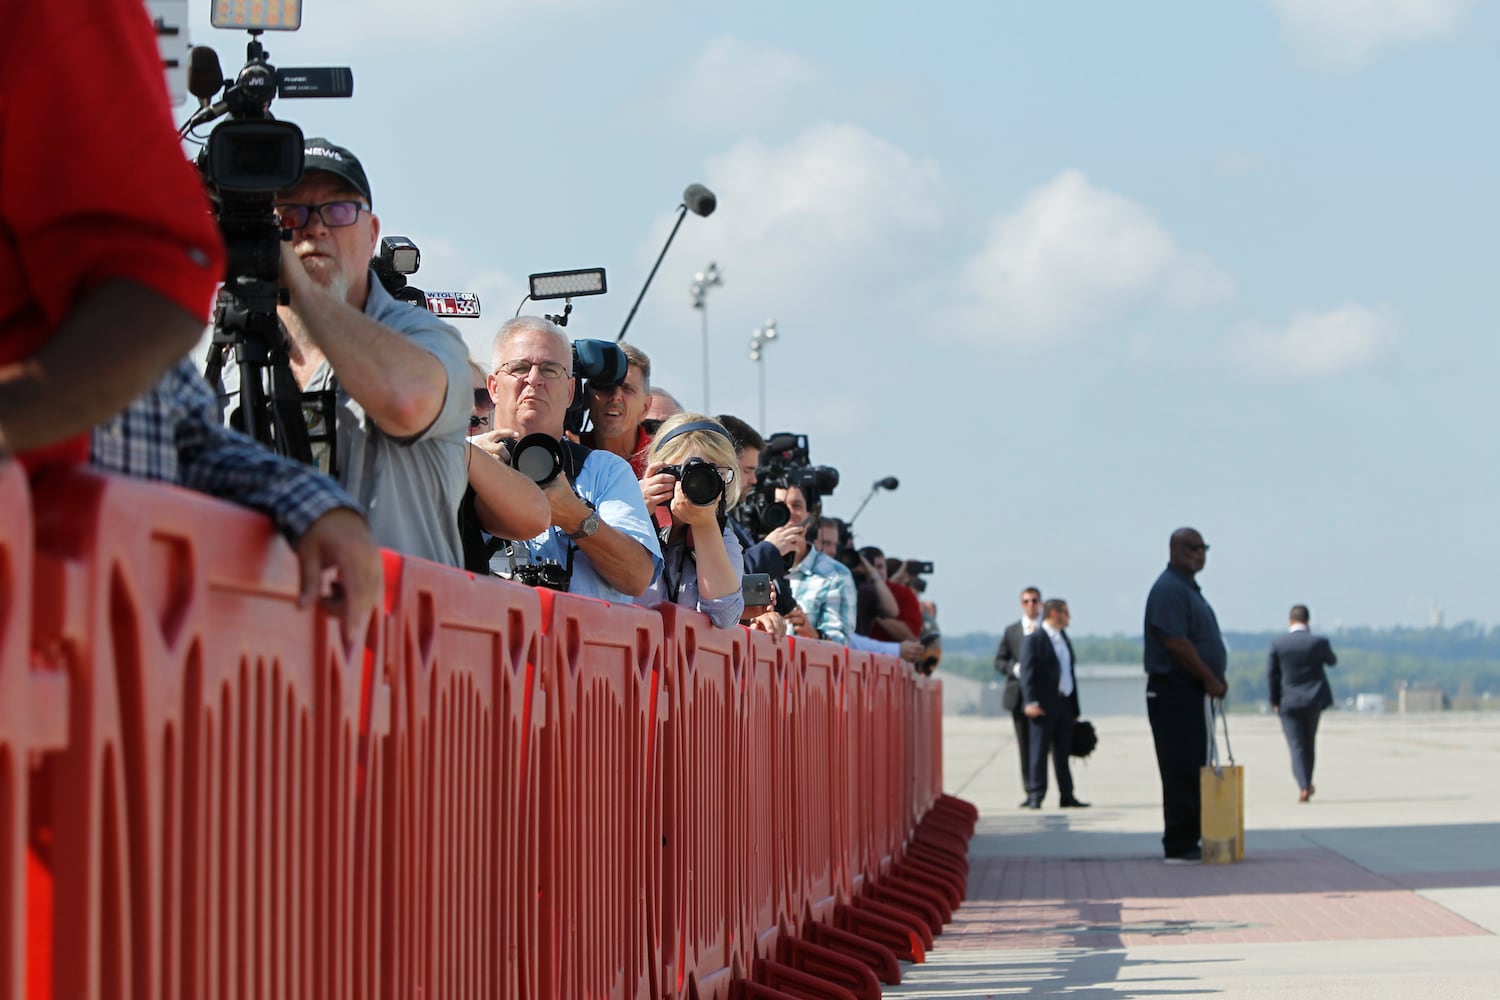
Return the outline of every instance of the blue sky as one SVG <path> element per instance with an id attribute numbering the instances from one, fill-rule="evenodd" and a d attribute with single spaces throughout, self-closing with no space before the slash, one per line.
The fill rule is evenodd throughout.
<path id="1" fill-rule="evenodd" d="M 714 5 L 582 0 L 306 0 L 302 31 L 265 38 L 277 65 L 350 64 L 356 91 L 351 101 L 280 101 L 277 114 L 354 149 L 366 164 L 385 232 L 409 235 L 423 249 L 422 288 L 479 291 L 485 316 L 460 328 L 481 357 L 497 324 L 516 310 L 528 272 L 604 265 L 612 293 L 576 302 L 571 334 L 613 339 L 669 228 L 684 185 L 698 180 L 718 192 L 718 212 L 686 221 L 628 338 L 652 355 L 656 381 L 696 410 L 703 404 L 701 320 L 687 292 L 694 273 L 716 260 L 725 279 L 708 297 L 711 409 L 757 420 L 757 383 L 746 341 L 771 316 L 782 336 L 766 353 L 768 430 L 807 433 L 814 459 L 843 473 L 828 512 L 850 515 L 878 477 L 899 476 L 901 489 L 875 497 L 854 525 L 860 541 L 938 564 L 930 589 L 946 631 L 998 630 L 1016 617 L 1016 592 L 1027 583 L 1071 600 L 1076 633 L 1139 633 L 1142 602 L 1177 525 L 1198 526 L 1213 547 L 1200 581 L 1226 629 L 1273 628 L 1294 601 L 1310 604 L 1317 624 L 1424 625 L 1435 602 L 1450 620 L 1494 621 L 1497 474 L 1492 383 L 1498 362 L 1493 284 L 1497 266 L 1497 5 L 1469 0 L 1278 0 Z M 229 72 L 242 62 L 244 35 L 210 29 L 206 0 L 190 6 L 191 40 L 215 46 Z"/>

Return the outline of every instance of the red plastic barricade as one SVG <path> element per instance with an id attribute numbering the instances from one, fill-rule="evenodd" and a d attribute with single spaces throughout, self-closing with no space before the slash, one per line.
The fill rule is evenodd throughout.
<path id="1" fill-rule="evenodd" d="M 862 891 L 867 880 L 878 875 L 876 833 L 879 822 L 879 804 L 884 801 L 884 790 L 877 785 L 878 771 L 876 756 L 876 722 L 873 712 L 875 701 L 875 673 L 871 654 L 850 650 L 844 675 L 848 773 L 846 786 L 847 796 L 846 814 L 849 826 L 847 866 L 849 895 L 856 896 Z"/>
<path id="2" fill-rule="evenodd" d="M 31 758 L 35 752 L 60 749 L 66 741 L 67 690 L 65 674 L 30 664 L 32 573 L 32 523 L 30 499 L 23 470 L 17 462 L 0 464 L 0 998 L 21 997 L 27 975 L 47 977 L 50 928 L 28 925 L 28 916 L 44 922 L 51 900 L 50 882 L 28 851 Z M 37 912 L 28 914 L 28 868 L 33 900 Z M 28 932 L 35 952 L 28 957 Z"/>
<path id="3" fill-rule="evenodd" d="M 539 997 L 644 998 L 657 994 L 661 963 L 661 775 L 660 742 L 667 707 L 662 688 L 662 618 L 654 612 L 541 590 L 543 632 L 541 681 L 548 708 L 547 732 L 541 742 L 542 855 L 540 873 Z"/>
<path id="4" fill-rule="evenodd" d="M 792 867 L 791 791 L 794 786 L 790 741 L 791 709 L 788 700 L 788 644 L 762 631 L 749 632 L 749 656 L 744 677 L 740 751 L 745 812 L 745 851 L 741 863 L 745 935 L 753 958 L 773 958 L 780 936 L 796 918 L 790 911 L 791 883 L 796 874 Z"/>
<path id="5" fill-rule="evenodd" d="M 382 997 L 537 996 L 537 906 L 534 882 L 526 876 L 537 871 L 539 822 L 534 744 L 544 714 L 536 669 L 541 657 L 541 604 L 534 589 L 494 579 L 476 579 L 460 570 L 386 553 L 387 622 L 386 669 L 392 693 L 394 726 L 385 744 L 386 768 L 382 907 Z"/>
<path id="6" fill-rule="evenodd" d="M 664 736 L 663 988 L 663 997 L 727 998 L 731 979 L 749 971 L 735 916 L 741 911 L 741 864 L 747 849 L 745 841 L 747 824 L 744 767 L 740 754 L 741 685 L 750 642 L 744 628 L 716 629 L 705 615 L 667 603 L 656 608 L 664 623 L 666 691 L 671 707 Z"/>
<path id="7" fill-rule="evenodd" d="M 800 683 L 794 710 L 792 758 L 797 792 L 794 814 L 801 843 L 800 863 L 794 868 L 802 875 L 802 894 L 793 911 L 800 919 L 831 924 L 834 906 L 848 895 L 846 864 L 847 856 L 847 739 L 845 734 L 843 677 L 848 651 L 844 646 L 819 640 L 791 639 L 792 674 Z"/>
<path id="8" fill-rule="evenodd" d="M 263 517 L 170 487 L 73 471 L 54 473 L 34 486 L 37 533 L 34 643 L 66 665 L 71 690 L 68 746 L 43 769 L 42 822 L 55 832 L 48 860 L 55 885 L 53 994 L 67 998 L 244 996 L 361 997 L 375 993 L 374 899 L 368 896 L 373 776 L 368 734 L 381 732 L 389 720 L 385 689 L 370 682 L 379 630 L 371 630 L 363 664 L 344 663 L 336 623 L 296 607 L 299 578 L 294 556 Z"/>

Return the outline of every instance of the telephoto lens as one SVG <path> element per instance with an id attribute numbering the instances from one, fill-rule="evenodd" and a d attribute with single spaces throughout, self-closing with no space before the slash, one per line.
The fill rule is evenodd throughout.
<path id="1" fill-rule="evenodd" d="M 701 458 L 694 457 L 679 466 L 671 467 L 681 484 L 684 494 L 689 501 L 698 506 L 709 506 L 715 504 L 724 493 L 724 484 L 716 467 L 711 463 Z"/>

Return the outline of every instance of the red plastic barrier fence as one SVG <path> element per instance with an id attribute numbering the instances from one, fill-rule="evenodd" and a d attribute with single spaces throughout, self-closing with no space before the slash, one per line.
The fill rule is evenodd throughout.
<path id="1" fill-rule="evenodd" d="M 666 690 L 671 707 L 663 742 L 663 996 L 696 996 L 700 1000 L 727 997 L 732 979 L 749 971 L 738 921 L 725 918 L 741 912 L 743 876 L 740 869 L 746 850 L 747 802 L 740 755 L 742 687 L 750 643 L 745 629 L 716 629 L 706 615 L 673 605 L 658 607 L 664 625 Z"/>
<path id="2" fill-rule="evenodd" d="M 357 997 L 374 993 L 374 914 L 368 834 L 371 804 L 361 768 L 371 763 L 362 734 L 384 729 L 383 692 L 367 688 L 361 664 L 345 664 L 335 624 L 295 606 L 299 573 L 289 550 L 264 519 L 181 490 L 69 471 L 36 485 L 35 645 L 66 665 L 70 686 L 67 747 L 42 770 L 39 824 L 54 833 L 48 858 L 55 891 L 51 988 L 56 997 Z"/>
<path id="3" fill-rule="evenodd" d="M 394 726 L 386 741 L 382 881 L 382 995 L 394 998 L 437 997 L 538 996 L 537 888 L 528 874 L 538 871 L 540 828 L 535 744 L 545 712 L 536 668 L 541 659 L 541 604 L 534 589 L 504 581 L 475 578 L 432 563 L 385 553 L 388 628 L 385 666 L 392 693 Z"/>
<path id="4" fill-rule="evenodd" d="M 743 763 L 744 795 L 749 806 L 745 822 L 746 848 L 742 863 L 744 935 L 753 958 L 774 958 L 781 933 L 793 932 L 792 881 L 796 878 L 791 793 L 798 770 L 792 758 L 790 731 L 792 708 L 789 698 L 789 644 L 759 631 L 749 633 L 749 657 L 744 678 L 740 758 Z"/>
<path id="5" fill-rule="evenodd" d="M 50 909 L 51 889 L 28 846 L 32 754 L 61 748 L 66 742 L 66 677 L 58 670 L 49 671 L 30 663 L 33 531 L 30 498 L 22 469 L 15 462 L 0 467 L 0 998 L 21 997 L 27 974 L 47 974 L 49 940 L 45 932 L 31 941 L 36 949 L 28 968 L 28 931 L 44 930 L 28 924 L 28 869 L 32 883 L 32 902 L 41 909 L 33 915 L 40 923 Z"/>
<path id="6" fill-rule="evenodd" d="M 657 994 L 661 959 L 661 735 L 667 709 L 662 684 L 662 618 L 654 612 L 541 590 L 543 649 L 541 680 L 548 708 L 547 733 L 541 741 L 542 861 L 539 875 L 542 898 L 539 997 L 647 997 Z"/>
<path id="7" fill-rule="evenodd" d="M 941 687 L 892 657 L 855 654 L 833 644 L 712 628 L 704 616 L 673 607 L 650 611 L 521 587 L 386 553 L 385 608 L 351 663 L 334 621 L 296 607 L 297 562 L 262 518 L 182 490 L 74 471 L 51 474 L 29 492 L 17 468 L 0 468 L 0 997 L 261 997 L 472 996 L 661 998 L 801 995 L 878 998 L 880 980 L 899 982 L 898 955 L 919 962 L 961 897 L 973 808 L 941 794 Z M 50 909 L 26 925 L 27 894 Z M 36 844 L 33 878 L 26 877 L 27 840 Z"/>
<path id="8" fill-rule="evenodd" d="M 847 894 L 846 871 L 847 746 L 843 725 L 843 674 L 848 651 L 841 645 L 817 640 L 791 639 L 792 676 L 799 682 L 798 697 L 793 703 L 792 760 L 795 771 L 794 817 L 800 833 L 800 855 L 793 868 L 802 873 L 801 898 L 794 901 L 793 912 L 801 921 L 831 922 L 834 905 Z"/>

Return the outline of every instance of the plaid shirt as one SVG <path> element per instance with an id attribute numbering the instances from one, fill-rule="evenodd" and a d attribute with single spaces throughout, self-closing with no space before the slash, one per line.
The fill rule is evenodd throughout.
<path id="1" fill-rule="evenodd" d="M 804 611 L 809 623 L 817 630 L 822 638 L 846 645 L 852 633 L 855 616 L 855 585 L 851 572 L 835 560 L 813 549 L 786 574 L 793 596 Z"/>
<path id="2" fill-rule="evenodd" d="M 90 462 L 95 468 L 139 478 L 175 484 L 266 513 L 294 546 L 316 519 L 337 508 L 361 510 L 340 486 L 310 467 L 274 453 L 220 423 L 216 396 L 188 359 L 184 359 L 122 413 L 92 430 Z"/>

